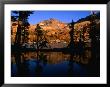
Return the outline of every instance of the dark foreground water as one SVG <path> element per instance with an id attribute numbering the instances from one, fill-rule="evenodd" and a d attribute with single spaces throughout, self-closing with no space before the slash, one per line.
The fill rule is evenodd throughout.
<path id="1" fill-rule="evenodd" d="M 92 50 L 85 50 L 83 54 L 84 55 L 78 54 L 72 54 L 61 52 L 25 52 L 14 54 L 16 53 L 12 53 L 11 62 L 11 76 L 20 77 L 63 77 L 61 76 L 65 77 L 69 76 L 76 77 L 87 77 L 85 76 L 92 77 L 90 76 L 95 77 L 100 76 L 100 59 L 99 54 L 95 54 L 94 52 L 94 56 L 91 51 Z"/>

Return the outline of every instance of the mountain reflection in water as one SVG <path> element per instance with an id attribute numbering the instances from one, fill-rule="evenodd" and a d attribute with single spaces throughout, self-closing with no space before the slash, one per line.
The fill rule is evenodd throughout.
<path id="1" fill-rule="evenodd" d="M 91 53 L 91 51 L 89 50 L 85 50 L 83 55 L 80 55 L 76 54 L 72 55 L 68 53 L 58 52 L 23 52 L 23 53 L 19 55 L 19 60 L 15 58 L 17 57 L 15 55 L 13 52 L 11 59 L 12 57 L 11 64 L 11 76 L 14 77 L 12 76 L 21 77 L 40 77 L 38 76 L 43 77 L 60 77 L 64 76 L 65 77 L 70 76 L 77 77 L 75 76 L 79 77 L 79 76 L 81 77 L 90 76 L 88 77 L 93 76 L 99 76 L 99 63 L 98 61 L 100 60 L 91 60 L 93 59 Z M 99 59 L 98 57 L 97 59 Z"/>

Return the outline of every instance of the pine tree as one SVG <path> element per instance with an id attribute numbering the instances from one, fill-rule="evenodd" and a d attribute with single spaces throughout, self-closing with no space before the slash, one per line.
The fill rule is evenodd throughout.
<path id="1" fill-rule="evenodd" d="M 95 21 L 96 15 L 93 11 L 93 14 L 91 16 L 91 22 L 90 20 L 91 23 L 90 28 L 90 32 L 91 44 L 94 49 L 96 42 L 96 22 Z"/>
<path id="2" fill-rule="evenodd" d="M 40 49 L 44 47 L 47 47 L 46 43 L 48 43 L 47 39 L 46 38 L 46 31 L 43 31 L 43 30 L 38 23 L 35 30 L 36 37 L 37 35 L 36 41 L 37 45 L 37 49 Z"/>
<path id="3" fill-rule="evenodd" d="M 17 21 L 18 26 L 17 29 L 16 36 L 15 37 L 15 41 L 14 45 L 19 46 L 17 47 L 21 46 L 21 44 L 25 43 L 23 42 L 27 42 L 25 41 L 29 38 L 27 38 L 28 32 L 28 27 L 29 25 L 28 20 L 28 16 L 30 16 L 30 14 L 33 14 L 33 11 L 12 11 L 13 14 L 16 14 L 11 16 L 11 20 L 16 21 Z M 22 42 L 23 43 L 21 43 L 21 42 Z"/>
<path id="4" fill-rule="evenodd" d="M 73 39 L 74 35 L 74 24 L 73 19 L 72 21 L 69 25 L 70 29 L 71 29 L 69 33 L 70 35 L 70 39 L 69 48 L 73 49 L 74 47 L 74 37 Z"/>
<path id="5" fill-rule="evenodd" d="M 35 30 L 35 31 L 37 38 L 36 39 L 37 45 L 37 49 L 41 48 L 40 47 L 39 45 L 40 45 L 43 39 L 43 33 L 42 29 L 38 23 Z"/>

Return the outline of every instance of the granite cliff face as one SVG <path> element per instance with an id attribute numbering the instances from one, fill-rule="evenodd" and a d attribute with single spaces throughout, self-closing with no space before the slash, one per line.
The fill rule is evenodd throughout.
<path id="1" fill-rule="evenodd" d="M 70 30 L 68 24 L 61 22 L 55 19 L 52 18 L 48 20 L 44 20 L 44 21 L 39 23 L 39 24 L 41 27 L 46 33 L 47 37 L 49 37 L 48 40 L 51 40 L 49 41 L 54 40 L 60 41 L 58 40 L 63 41 L 64 41 L 68 42 L 69 40 L 69 32 Z"/>

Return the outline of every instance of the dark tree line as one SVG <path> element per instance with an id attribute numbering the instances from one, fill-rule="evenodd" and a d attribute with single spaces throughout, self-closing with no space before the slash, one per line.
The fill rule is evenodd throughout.
<path id="1" fill-rule="evenodd" d="M 90 22 L 90 29 L 89 33 L 91 41 L 91 48 L 93 52 L 99 51 L 100 45 L 100 40 L 99 42 L 100 36 L 100 27 L 97 23 L 96 19 L 99 19 L 100 17 L 100 13 L 95 14 L 94 11 L 92 15 L 91 13 L 91 15 L 86 17 L 85 19 L 88 19 Z M 78 43 L 76 44 L 75 45 L 74 38 L 74 26 L 75 22 L 73 22 L 73 19 L 71 23 L 69 23 L 70 33 L 69 31 L 70 37 L 70 42 L 68 46 L 70 50 L 70 52 L 76 52 L 77 54 L 77 52 L 81 54 L 82 54 L 85 48 L 85 43 L 80 39 L 83 38 L 85 37 L 81 35 L 83 34 L 81 33 L 85 33 L 84 32 L 85 29 L 82 30 L 84 31 L 80 32 L 80 38 Z M 83 27 L 85 28 L 87 27 Z"/>
<path id="2" fill-rule="evenodd" d="M 28 39 L 29 32 L 28 28 L 29 30 L 29 25 L 30 25 L 28 21 L 28 17 L 35 12 L 31 11 L 12 11 L 11 21 L 16 22 L 17 22 L 17 26 L 18 24 L 17 29 L 17 30 L 15 38 L 14 46 L 20 48 L 24 43 L 28 43 L 29 37 Z M 42 47 L 47 47 L 46 43 L 48 43 L 46 40 L 46 38 L 44 34 L 46 33 L 44 32 L 43 31 L 39 24 L 37 24 L 35 30 L 35 34 L 37 37 L 36 36 L 37 49 L 44 48 Z"/>

